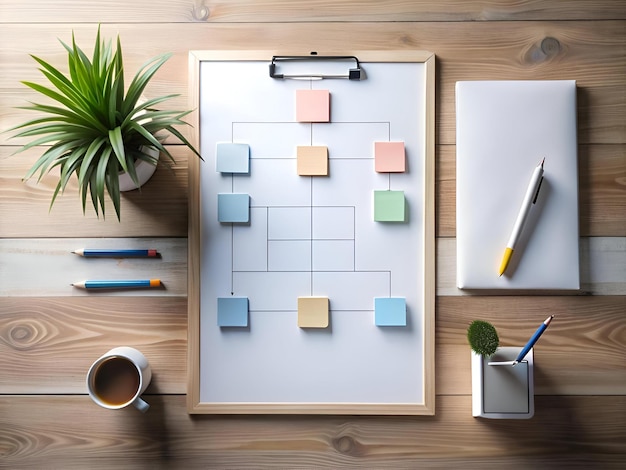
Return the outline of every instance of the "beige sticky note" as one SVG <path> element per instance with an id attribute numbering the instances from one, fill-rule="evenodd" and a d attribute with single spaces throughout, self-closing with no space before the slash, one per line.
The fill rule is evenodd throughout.
<path id="1" fill-rule="evenodd" d="M 301 176 L 328 176 L 328 149 L 324 146 L 297 146 L 297 173 Z"/>
<path id="2" fill-rule="evenodd" d="M 319 90 L 301 89 L 296 91 L 296 122 L 330 122 L 330 95 L 329 90 Z"/>
<path id="3" fill-rule="evenodd" d="M 298 297 L 298 326 L 301 328 L 326 328 L 329 324 L 329 301 L 328 297 Z"/>

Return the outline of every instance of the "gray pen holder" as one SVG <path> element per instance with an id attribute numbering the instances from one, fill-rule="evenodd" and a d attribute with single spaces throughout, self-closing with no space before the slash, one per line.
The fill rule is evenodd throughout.
<path id="1" fill-rule="evenodd" d="M 510 365 L 489 365 L 490 362 L 509 362 L 514 360 L 522 349 L 519 347 L 500 347 L 492 357 L 485 358 L 473 352 L 471 361 L 472 373 L 472 413 L 474 417 L 498 419 L 528 419 L 534 415 L 534 363 L 533 348 L 529 351 L 524 360 L 514 366 Z"/>

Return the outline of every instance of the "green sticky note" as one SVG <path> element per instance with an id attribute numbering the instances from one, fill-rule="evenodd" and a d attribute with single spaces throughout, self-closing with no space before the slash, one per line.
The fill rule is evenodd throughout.
<path id="1" fill-rule="evenodd" d="M 374 191 L 374 220 L 380 222 L 405 222 L 406 219 L 404 191 L 396 191 L 382 190 L 380 191 Z"/>

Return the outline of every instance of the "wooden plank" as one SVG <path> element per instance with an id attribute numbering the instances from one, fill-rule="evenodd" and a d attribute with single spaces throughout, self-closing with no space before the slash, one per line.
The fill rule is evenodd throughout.
<path id="1" fill-rule="evenodd" d="M 176 145 L 169 148 L 177 162 L 169 169 L 161 162 L 150 181 L 139 190 L 123 193 L 121 197 L 121 224 L 116 218 L 112 203 L 108 201 L 106 208 L 106 220 L 97 218 L 92 206 L 88 206 L 83 215 L 76 178 L 72 178 L 64 194 L 59 196 L 50 211 L 50 202 L 58 179 L 54 173 L 46 176 L 38 183 L 36 177 L 26 182 L 21 180 L 39 155 L 38 149 L 11 156 L 16 148 L 0 147 L 0 237 L 113 237 L 126 236 L 149 237 L 187 237 L 187 158 L 191 151 Z"/>
<path id="2" fill-rule="evenodd" d="M 454 237 L 456 234 L 456 146 L 450 145 L 439 145 L 437 149 L 436 184 L 436 233 L 438 237 Z"/>
<path id="3" fill-rule="evenodd" d="M 626 322 L 624 315 L 626 308 L 626 296 L 590 296 L 582 297 L 560 296 L 532 296 L 532 302 L 523 297 L 477 297 L 439 297 L 437 301 L 437 394 L 471 394 L 470 351 L 467 341 L 467 328 L 472 321 L 478 319 L 491 322 L 497 329 L 501 346 L 523 346 L 546 317 L 551 314 L 555 315 L 554 320 L 535 347 L 535 395 L 626 395 Z"/>
<path id="4" fill-rule="evenodd" d="M 311 0 L 305 3 L 291 0 L 231 0 L 227 1 L 211 0 L 176 2 L 164 0 L 138 0 L 131 2 L 96 0 L 86 4 L 78 0 L 58 0 L 52 10 L 44 0 L 25 2 L 18 0 L 1 0 L 0 7 L 4 23 L 57 23 L 61 22 L 102 23 L 120 22 L 141 23 L 176 23 L 197 21 L 218 22 L 291 22 L 314 21 L 322 22 L 341 21 L 479 21 L 547 19 L 560 20 L 589 19 L 612 19 L 625 17 L 626 3 L 622 0 L 577 0 L 565 2 L 556 0 L 528 0 L 515 2 L 496 0 L 488 2 L 464 0 L 451 0 L 436 2 L 416 2 L 404 0 L 394 0 L 382 2 L 365 2 L 353 0 L 338 2 L 331 0 Z"/>
<path id="5" fill-rule="evenodd" d="M 292 50 L 345 53 L 354 50 L 417 49 L 434 51 L 441 74 L 437 86 L 437 141 L 441 144 L 455 143 L 454 83 L 459 80 L 496 79 L 576 79 L 579 87 L 579 143 L 626 143 L 626 95 L 622 92 L 626 86 L 626 56 L 622 53 L 626 45 L 625 21 L 557 21 L 529 22 L 405 23 L 327 23 L 306 23 L 185 25 L 185 34 L 180 34 L 180 26 L 175 24 L 103 25 L 103 34 L 108 37 L 121 34 L 127 73 L 134 72 L 149 58 L 170 50 L 175 54 L 162 68 L 145 91 L 148 98 L 171 93 L 181 93 L 180 98 L 168 101 L 167 108 L 186 109 L 188 96 L 186 71 L 189 50 L 208 49 L 258 49 L 275 50 L 285 44 Z M 56 38 L 71 39 L 70 30 L 75 28 L 77 41 L 89 51 L 95 35 L 95 25 L 9 25 L 0 29 L 0 57 L 4 72 L 0 77 L 0 128 L 6 129 L 23 121 L 30 114 L 14 108 L 37 96 L 18 84 L 20 80 L 42 81 L 29 53 L 34 53 L 62 68 L 67 61 Z M 7 144 L 8 134 L 0 134 L 0 144 Z"/>
<path id="6" fill-rule="evenodd" d="M 68 252 L 88 242 L 75 239 L 0 239 L 0 253 L 4 268 L 1 273 L 0 294 L 17 296 L 32 295 L 35 290 L 37 295 L 72 296 L 89 295 L 82 291 L 68 288 L 70 283 L 80 281 L 79 277 L 93 278 L 107 273 L 115 278 L 160 277 L 167 287 L 158 294 L 168 296 L 186 296 L 186 238 L 174 239 L 155 240 L 151 243 L 164 251 L 164 257 L 157 260 L 95 260 L 82 259 Z M 626 237 L 594 237 L 581 239 L 581 291 L 551 292 L 568 295 L 586 294 L 603 295 L 626 295 L 626 289 L 626 241 Z M 437 296 L 471 295 L 471 293 L 456 288 L 456 240 L 440 238 L 437 242 Z M 142 295 L 142 290 L 130 293 L 110 292 L 105 295 Z M 502 295 L 503 291 L 479 291 L 480 293 Z M 133 246 L 145 243 L 140 239 L 133 242 Z M 106 240 L 105 245 L 115 245 L 116 241 Z M 508 294 L 521 294 L 515 291 L 507 291 Z M 143 294 L 154 295 L 154 291 L 148 291 Z M 39 280 L 34 284 L 33 279 Z"/>
<path id="7" fill-rule="evenodd" d="M 626 241 L 626 237 L 581 237 L 580 245 L 581 291 L 558 291 L 542 292 L 545 295 L 626 295 Z M 543 291 L 466 291 L 456 288 L 456 239 L 450 238 L 438 238 L 437 243 L 437 296 L 464 296 L 477 294 L 486 295 L 536 295 Z"/>
<path id="8" fill-rule="evenodd" d="M 186 271 L 187 267 L 187 238 L 165 238 L 79 239 L 75 238 L 53 239 L 23 239 L 0 239 L 0 257 L 3 269 L 0 275 L 0 296 L 75 296 L 86 296 L 90 297 L 105 296 L 175 296 L 186 297 L 187 293 Z M 162 288 L 138 289 L 125 289 L 96 291 L 71 287 L 72 283 L 80 282 L 89 279 L 161 279 Z M 85 248 L 153 248 L 159 251 L 160 256 L 155 258 L 85 258 L 71 253 L 74 249 Z"/>
<path id="9" fill-rule="evenodd" d="M 623 143 L 625 139 L 626 96 L 622 92 L 625 85 L 626 56 L 617 50 L 624 50 L 626 43 L 624 22 L 606 23 L 618 49 L 606 55 L 600 51 L 606 46 L 606 37 L 601 38 L 598 34 L 603 28 L 583 31 L 593 23 L 570 24 L 545 22 L 537 24 L 527 23 L 487 24 L 479 34 L 481 39 L 473 40 L 474 31 L 459 29 L 453 35 L 462 43 L 445 42 L 434 50 L 442 64 L 442 77 L 440 107 L 439 143 L 452 143 L 456 141 L 454 89 L 457 80 L 554 80 L 571 79 L 577 81 L 578 139 L 579 144 L 596 143 Z M 604 81 L 593 72 L 585 73 L 582 68 L 586 62 L 597 71 L 603 67 L 608 74 L 608 80 Z M 597 63 L 593 57 L 597 52 L 605 56 Z M 506 39 L 498 38 L 497 35 L 505 35 Z M 469 34 L 470 40 L 462 34 Z"/>
<path id="10" fill-rule="evenodd" d="M 67 235 L 68 227 L 72 227 L 72 236 L 129 236 L 186 236 L 187 210 L 186 200 L 188 171 L 187 166 L 189 151 L 179 146 L 169 146 L 177 161 L 172 170 L 162 167 L 155 174 L 154 179 L 139 192 L 125 194 L 122 203 L 122 221 L 135 220 L 136 224 L 122 228 L 115 218 L 112 206 L 107 208 L 110 218 L 105 221 L 97 220 L 91 209 L 83 216 L 74 181 L 50 212 L 49 205 L 56 181 L 52 176 L 44 178 L 42 184 L 36 184 L 36 179 L 25 182 L 21 180 L 41 151 L 35 148 L 22 154 L 12 155 L 16 148 L 0 146 L 0 221 L 0 237 L 57 237 Z M 580 195 L 579 204 L 581 236 L 626 236 L 626 145 L 594 145 L 579 145 L 579 173 Z M 436 189 L 437 237 L 454 237 L 456 232 L 456 155 L 454 146 L 440 144 L 436 149 Z M 161 184 L 169 190 L 159 190 L 156 186 Z M 44 225 L 40 221 L 50 221 Z"/>
<path id="11" fill-rule="evenodd" d="M 85 393 L 84 380 L 90 363 L 113 346 L 126 345 L 137 347 L 145 353 L 152 365 L 155 379 L 147 393 L 185 393 L 186 333 L 186 300 L 181 298 L 136 297 L 62 298 L 46 297 L 20 298 L 0 297 L 0 370 L 4 371 L 0 379 L 0 393 Z M 536 394 L 587 395 L 626 394 L 626 341 L 623 316 L 626 300 L 625 296 L 549 297 L 535 297 L 528 303 L 524 297 L 441 297 L 437 299 L 436 342 L 436 395 L 467 395 L 471 393 L 470 359 L 466 336 L 466 328 L 473 319 L 482 319 L 492 322 L 497 328 L 503 345 L 523 344 L 542 320 L 551 312 L 557 317 L 536 348 Z"/>
<path id="12" fill-rule="evenodd" d="M 113 347 L 130 346 L 141 350 L 152 365 L 153 379 L 146 393 L 185 393 L 187 319 L 186 314 L 186 299 L 161 297 L 82 297 L 70 298 L 38 297 L 22 298 L 0 297 L 0 394 L 15 393 L 25 394 L 86 393 L 85 379 L 90 364 Z"/>
<path id="13" fill-rule="evenodd" d="M 609 233 L 613 236 L 626 236 L 626 145 L 606 145 L 595 148 L 581 145 L 579 149 L 579 200 L 580 230 L 583 235 L 592 236 L 602 236 L 603 232 Z"/>
<path id="14" fill-rule="evenodd" d="M 626 145 L 579 145 L 579 228 L 581 236 L 626 236 Z M 436 174 L 437 184 L 437 236 L 442 237 L 454 237 L 456 233 L 456 146 L 439 146 Z"/>
<path id="15" fill-rule="evenodd" d="M 172 468 L 198 469 L 213 468 L 417 468 L 516 469 L 540 468 L 619 469 L 626 461 L 626 397 L 563 397 L 553 396 L 537 397 L 535 418 L 528 420 L 480 420 L 471 417 L 470 396 L 442 397 L 435 417 L 340 417 L 312 419 L 300 416 L 268 417 L 192 417 L 186 414 L 184 396 L 149 396 L 151 410 L 141 417 L 135 409 L 111 411 L 100 408 L 84 396 L 25 397 L 1 396 L 0 401 L 0 446 L 4 465 L 13 469 L 50 468 L 88 468 L 92 469 L 129 468 L 137 469 Z"/>

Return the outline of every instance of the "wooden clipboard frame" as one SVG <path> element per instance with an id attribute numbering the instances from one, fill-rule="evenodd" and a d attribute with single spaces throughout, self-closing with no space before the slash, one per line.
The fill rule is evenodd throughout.
<path id="1" fill-rule="evenodd" d="M 355 51 L 348 54 L 357 56 L 362 63 L 373 62 L 403 62 L 424 63 L 426 76 L 425 102 L 426 106 L 424 152 L 425 157 L 423 194 L 424 206 L 421 215 L 424 228 L 422 253 L 424 265 L 423 306 L 423 343 L 424 351 L 423 402 L 415 403 L 260 403 L 221 403 L 202 402 L 200 398 L 200 322 L 201 248 L 200 193 L 200 160 L 194 158 L 189 161 L 188 299 L 188 364 L 187 409 L 190 414 L 307 414 L 350 415 L 435 415 L 435 184 L 435 55 L 429 51 L 402 51 Z M 200 149 L 200 66 L 203 61 L 250 61 L 269 60 L 276 55 L 299 55 L 283 51 L 189 51 L 189 89 L 190 109 L 194 110 L 189 119 L 192 129 L 191 142 Z M 344 55 L 347 51 L 337 51 Z"/>

